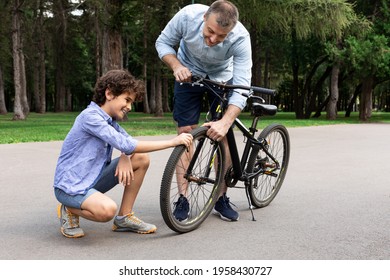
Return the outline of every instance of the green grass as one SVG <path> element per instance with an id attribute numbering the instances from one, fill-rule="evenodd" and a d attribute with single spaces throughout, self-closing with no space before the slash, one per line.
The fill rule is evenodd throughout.
<path id="1" fill-rule="evenodd" d="M 53 113 L 49 113 L 43 114 L 30 113 L 25 121 L 12 121 L 12 112 L 5 115 L 0 115 L 0 144 L 31 142 L 59 141 L 63 140 L 70 129 L 79 112 Z M 120 123 L 130 135 L 135 136 L 167 135 L 176 133 L 175 123 L 173 122 L 171 113 L 167 113 L 162 117 L 157 118 L 151 115 L 131 112 L 128 120 Z M 276 116 L 263 118 L 257 127 L 263 128 L 268 124 L 278 122 L 288 127 L 309 126 L 327 125 L 344 124 L 355 124 L 360 123 L 357 113 L 353 113 L 350 118 L 345 118 L 341 112 L 336 121 L 327 121 L 324 114 L 319 119 L 297 120 L 294 113 L 278 113 Z M 372 123 L 390 123 L 390 113 L 375 112 L 369 121 Z M 245 124 L 249 126 L 251 122 L 251 116 L 246 112 L 241 114 L 240 118 Z M 204 120 L 204 115 L 202 115 L 202 120 Z"/>

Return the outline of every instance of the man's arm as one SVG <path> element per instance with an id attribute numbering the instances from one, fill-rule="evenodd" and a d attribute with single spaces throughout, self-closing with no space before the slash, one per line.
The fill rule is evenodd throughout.
<path id="1" fill-rule="evenodd" d="M 189 69 L 181 64 L 181 63 L 174 54 L 168 54 L 163 57 L 162 60 L 168 67 L 172 69 L 174 77 L 175 77 L 176 81 L 181 82 L 190 81 L 191 79 L 192 74 Z"/>
<path id="2" fill-rule="evenodd" d="M 214 122 L 209 122 L 202 125 L 205 126 L 209 126 L 210 128 L 207 133 L 208 136 L 212 139 L 217 141 L 221 141 L 226 135 L 228 131 L 228 130 L 234 122 L 235 119 L 239 116 L 241 112 L 240 108 L 234 105 L 229 105 L 222 119 L 218 121 Z"/>

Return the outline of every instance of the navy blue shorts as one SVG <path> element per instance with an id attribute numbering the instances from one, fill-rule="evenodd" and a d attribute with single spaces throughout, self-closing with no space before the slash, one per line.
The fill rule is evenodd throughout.
<path id="1" fill-rule="evenodd" d="M 213 93 L 208 90 L 204 87 L 197 86 L 193 86 L 188 84 L 182 84 L 179 82 L 175 81 L 174 89 L 173 112 L 173 117 L 179 127 L 195 125 L 199 123 L 200 114 L 202 110 L 203 105 L 208 103 L 209 107 L 207 109 L 211 108 L 215 105 L 214 100 L 217 99 Z"/>

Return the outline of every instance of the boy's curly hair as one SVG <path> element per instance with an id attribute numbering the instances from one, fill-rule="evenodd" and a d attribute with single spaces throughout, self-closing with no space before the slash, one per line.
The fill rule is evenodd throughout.
<path id="1" fill-rule="evenodd" d="M 128 71 L 124 69 L 118 69 L 116 70 L 111 70 L 106 73 L 98 79 L 95 85 L 94 94 L 92 100 L 100 106 L 106 103 L 106 99 L 105 92 L 108 88 L 114 96 L 118 96 L 126 92 L 133 92 L 136 94 L 135 101 L 141 101 L 145 91 L 145 87 L 143 81 L 137 79 Z"/>

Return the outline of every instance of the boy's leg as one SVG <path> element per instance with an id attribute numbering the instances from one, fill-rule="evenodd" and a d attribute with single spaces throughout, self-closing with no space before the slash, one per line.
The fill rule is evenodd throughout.
<path id="1" fill-rule="evenodd" d="M 131 157 L 131 161 L 134 174 L 134 180 L 132 180 L 130 185 L 124 186 L 124 191 L 121 204 L 118 215 L 121 216 L 131 213 L 137 196 L 142 184 L 150 163 L 149 154 L 135 154 Z"/>
<path id="2" fill-rule="evenodd" d="M 122 200 L 118 215 L 114 220 L 112 230 L 122 232 L 130 231 L 144 234 L 147 233 L 154 233 L 157 229 L 155 225 L 149 224 L 144 222 L 140 219 L 135 216 L 132 210 L 137 196 L 142 184 L 150 163 L 150 160 L 148 154 L 135 154 L 131 157 L 131 161 L 134 173 L 134 180 L 132 180 L 130 185 L 125 186 Z"/>
<path id="3" fill-rule="evenodd" d="M 86 219 L 98 222 L 106 222 L 111 220 L 115 215 L 117 210 L 117 206 L 115 202 L 110 198 L 104 194 L 100 192 L 95 192 L 89 196 L 81 205 L 81 209 L 69 207 L 66 208 L 74 214 L 80 216 Z"/>

